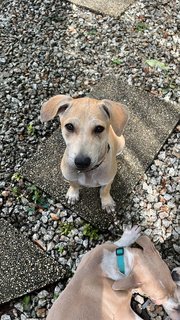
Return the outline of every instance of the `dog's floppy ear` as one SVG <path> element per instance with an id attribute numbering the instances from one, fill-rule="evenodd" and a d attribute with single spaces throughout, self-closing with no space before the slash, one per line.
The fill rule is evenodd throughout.
<path id="1" fill-rule="evenodd" d="M 121 279 L 118 280 L 113 283 L 112 289 L 115 290 L 126 290 L 139 288 L 142 284 L 143 283 L 139 282 L 136 280 L 134 275 L 133 274 L 129 274 L 131 275 L 126 276 Z"/>
<path id="2" fill-rule="evenodd" d="M 70 96 L 62 95 L 56 95 L 43 104 L 40 111 L 40 116 L 41 122 L 45 122 L 50 120 L 54 118 L 57 114 L 57 113 L 61 114 L 69 107 L 69 103 L 73 100 Z"/>
<path id="3" fill-rule="evenodd" d="M 102 108 L 110 120 L 111 125 L 115 133 L 119 136 L 121 135 L 123 131 L 128 120 L 128 112 L 126 108 L 121 104 L 120 103 L 104 99 L 106 100 L 102 100 Z"/>
<path id="4" fill-rule="evenodd" d="M 147 235 L 143 235 L 139 237 L 136 241 L 137 244 L 141 247 L 142 247 L 143 251 L 144 251 L 149 254 L 151 254 L 153 252 L 157 252 L 157 251 L 154 245 L 149 238 L 150 237 L 145 236 Z"/>

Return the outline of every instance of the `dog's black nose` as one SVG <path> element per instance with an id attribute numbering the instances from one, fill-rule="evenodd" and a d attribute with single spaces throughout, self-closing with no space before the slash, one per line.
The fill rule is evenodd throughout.
<path id="1" fill-rule="evenodd" d="M 76 167 L 80 170 L 82 170 L 88 168 L 91 163 L 91 159 L 87 156 L 82 155 L 78 155 L 75 159 L 75 162 L 74 160 Z"/>
<path id="2" fill-rule="evenodd" d="M 172 275 L 172 279 L 176 282 L 179 282 L 180 280 L 180 274 L 175 270 L 173 270 L 171 274 Z"/>

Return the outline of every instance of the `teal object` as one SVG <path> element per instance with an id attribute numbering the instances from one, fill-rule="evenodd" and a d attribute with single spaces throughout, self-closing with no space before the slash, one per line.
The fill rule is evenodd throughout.
<path id="1" fill-rule="evenodd" d="M 124 248 L 122 247 L 120 247 L 116 249 L 117 263 L 119 270 L 121 273 L 125 274 L 125 270 L 124 257 Z"/>

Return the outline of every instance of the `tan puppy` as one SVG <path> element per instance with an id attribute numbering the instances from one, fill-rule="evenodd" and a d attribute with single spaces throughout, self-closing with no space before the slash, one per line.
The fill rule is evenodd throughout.
<path id="1" fill-rule="evenodd" d="M 110 194 L 110 188 L 117 171 L 116 156 L 123 150 L 125 143 L 122 133 L 128 119 L 128 114 L 126 109 L 119 103 L 107 100 L 98 100 L 85 97 L 85 98 L 72 99 L 71 97 L 62 95 L 57 95 L 43 104 L 40 114 L 42 122 L 50 120 L 59 114 L 61 124 L 62 134 L 66 144 L 66 149 L 61 162 L 61 168 L 63 176 L 69 181 L 70 187 L 66 196 L 69 204 L 74 204 L 79 198 L 79 192 L 80 186 L 91 187 L 101 187 L 100 192 L 102 207 L 109 212 L 114 211 L 115 203 Z"/>
<path id="2" fill-rule="evenodd" d="M 98 246 L 85 255 L 79 265 L 75 274 L 66 288 L 60 295 L 48 313 L 47 320 L 136 320 L 141 319 L 131 308 L 130 304 L 133 291 L 146 295 L 157 304 L 162 304 L 170 316 L 172 320 L 180 320 L 180 301 L 178 297 L 178 288 L 172 278 L 168 268 L 159 255 L 149 238 L 145 236 L 139 236 L 140 228 L 135 227 L 130 230 L 126 230 L 120 240 L 114 243 L 105 243 Z M 124 274 L 120 273 L 117 263 L 116 251 L 117 247 L 124 247 Z M 142 248 L 127 248 L 135 241 Z M 179 270 L 175 269 L 176 279 Z"/>

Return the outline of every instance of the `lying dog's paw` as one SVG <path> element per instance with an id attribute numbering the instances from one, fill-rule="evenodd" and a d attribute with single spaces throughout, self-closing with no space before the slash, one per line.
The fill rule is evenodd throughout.
<path id="1" fill-rule="evenodd" d="M 66 197 L 68 204 L 73 205 L 79 200 L 79 189 L 74 189 L 74 188 L 70 186 L 67 192 Z"/>
<path id="2" fill-rule="evenodd" d="M 123 233 L 122 237 L 117 241 L 116 240 L 115 245 L 120 246 L 129 246 L 135 242 L 140 236 L 141 228 L 137 226 L 135 226 L 131 228 L 126 228 L 124 232 Z"/>
<path id="3" fill-rule="evenodd" d="M 126 228 L 123 234 L 123 236 L 132 241 L 132 243 L 134 242 L 140 237 L 141 229 L 139 226 L 136 225 L 131 228 Z"/>
<path id="4" fill-rule="evenodd" d="M 111 196 L 110 196 L 106 198 L 101 198 L 102 209 L 107 211 L 107 213 L 115 212 L 115 202 Z"/>

